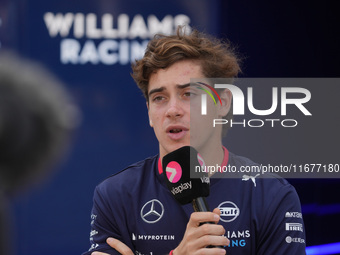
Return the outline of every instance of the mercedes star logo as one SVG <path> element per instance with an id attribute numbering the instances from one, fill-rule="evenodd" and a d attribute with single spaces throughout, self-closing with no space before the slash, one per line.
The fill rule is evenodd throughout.
<path id="1" fill-rule="evenodd" d="M 157 199 L 153 199 L 144 204 L 144 205 L 141 210 L 140 215 L 141 213 L 141 218 L 147 223 L 155 223 L 159 221 L 162 217 L 164 213 L 164 207 L 162 203 L 158 200 Z"/>

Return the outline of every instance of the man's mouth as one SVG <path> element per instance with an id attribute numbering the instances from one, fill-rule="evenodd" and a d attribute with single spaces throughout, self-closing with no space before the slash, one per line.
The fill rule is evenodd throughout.
<path id="1" fill-rule="evenodd" d="M 180 140 L 184 138 L 187 134 L 189 130 L 189 129 L 184 126 L 169 126 L 166 131 L 170 139 L 175 140 Z"/>
<path id="2" fill-rule="evenodd" d="M 168 132 L 173 133 L 179 133 L 183 131 L 184 130 L 179 128 L 176 128 L 172 129 Z"/>

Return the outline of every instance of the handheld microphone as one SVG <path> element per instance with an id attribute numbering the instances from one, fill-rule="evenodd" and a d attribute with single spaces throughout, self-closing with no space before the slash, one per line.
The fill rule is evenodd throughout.
<path id="1" fill-rule="evenodd" d="M 190 203 L 192 204 L 195 211 L 210 211 L 207 203 L 205 199 L 209 194 L 210 188 L 210 182 L 207 173 L 200 171 L 197 176 L 199 178 L 191 178 L 190 174 L 195 172 L 196 168 L 200 168 L 204 163 L 203 159 L 200 156 L 195 148 L 188 146 L 184 146 L 164 156 L 162 162 L 163 170 L 168 188 L 178 202 L 183 205 Z"/>
<path id="2" fill-rule="evenodd" d="M 205 164 L 203 159 L 199 154 L 196 149 L 190 146 L 184 146 L 164 156 L 162 162 L 163 172 L 168 188 L 178 202 L 183 205 L 190 203 L 191 202 L 195 212 L 201 212 L 210 211 L 210 210 L 205 197 L 209 196 L 210 190 L 210 181 L 207 173 L 203 171 L 196 171 L 197 168 L 201 169 Z M 204 222 L 199 225 L 208 224 L 216 224 L 213 222 Z M 222 246 L 210 246 L 207 248 L 214 248 L 212 247 L 223 248 Z M 195 178 L 191 178 L 190 174 L 192 174 L 195 173 Z"/>
<path id="3" fill-rule="evenodd" d="M 201 171 L 196 171 L 197 167 L 201 170 L 205 165 L 203 158 L 199 154 L 196 149 L 190 146 L 184 146 L 164 156 L 162 161 L 163 171 L 168 188 L 178 202 L 183 205 L 191 203 L 195 212 L 206 212 L 210 211 L 205 197 L 209 196 L 210 190 L 210 182 L 208 173 Z M 210 245 L 206 248 L 224 248 L 221 246 L 214 246 Z M 213 222 L 203 222 L 199 225 L 208 224 L 216 224 Z M 191 178 L 190 175 L 195 173 L 195 178 Z"/>

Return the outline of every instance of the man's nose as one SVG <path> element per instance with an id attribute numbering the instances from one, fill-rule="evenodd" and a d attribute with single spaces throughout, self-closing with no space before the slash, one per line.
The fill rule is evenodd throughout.
<path id="1" fill-rule="evenodd" d="M 183 104 L 180 99 L 176 98 L 172 98 L 169 102 L 168 107 L 166 114 L 167 117 L 173 117 L 171 118 L 183 116 L 184 113 Z"/>

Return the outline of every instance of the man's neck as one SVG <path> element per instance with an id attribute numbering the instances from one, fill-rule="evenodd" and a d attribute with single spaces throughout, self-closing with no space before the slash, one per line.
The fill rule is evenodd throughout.
<path id="1" fill-rule="evenodd" d="M 210 148 L 205 150 L 204 148 L 198 151 L 204 160 L 206 168 L 207 167 L 212 166 L 216 167 L 217 166 L 221 166 L 224 159 L 224 150 L 222 144 L 219 144 L 212 149 Z"/>

